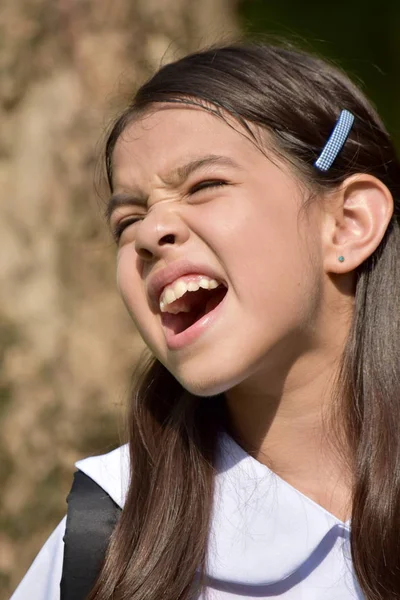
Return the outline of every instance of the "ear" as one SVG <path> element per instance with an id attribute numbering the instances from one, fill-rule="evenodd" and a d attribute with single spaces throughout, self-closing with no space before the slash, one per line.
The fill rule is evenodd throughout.
<path id="1" fill-rule="evenodd" d="M 374 252 L 383 238 L 393 213 L 394 207 L 393 198 L 391 193 L 384 183 L 375 177 L 367 174 L 356 174 L 346 179 L 337 191 L 332 195 L 328 195 L 325 200 L 326 204 L 324 215 L 323 237 L 324 251 L 324 265 L 326 273 L 347 273 L 354 270 Z M 343 262 L 338 261 L 340 256 L 344 258 Z"/>

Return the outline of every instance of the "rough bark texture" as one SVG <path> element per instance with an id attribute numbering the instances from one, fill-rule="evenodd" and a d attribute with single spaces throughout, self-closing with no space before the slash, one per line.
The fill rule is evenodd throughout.
<path id="1" fill-rule="evenodd" d="M 0 214 L 0 370 L 0 476 L 1 502 L 0 531 L 0 600 L 8 598 L 42 543 L 65 511 L 65 497 L 70 486 L 74 460 L 91 453 L 101 453 L 118 445 L 119 423 L 129 384 L 129 373 L 143 347 L 118 297 L 114 280 L 114 250 L 101 219 L 101 206 L 93 185 L 100 140 L 105 127 L 133 87 L 161 63 L 205 44 L 236 35 L 235 0 L 5 0 L 0 10 Z"/>

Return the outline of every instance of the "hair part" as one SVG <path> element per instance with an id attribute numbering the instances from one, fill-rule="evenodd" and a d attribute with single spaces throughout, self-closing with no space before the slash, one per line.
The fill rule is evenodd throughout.
<path id="1" fill-rule="evenodd" d="M 259 44 L 233 44 L 197 52 L 164 66 L 138 90 L 132 102 L 114 124 L 106 143 L 105 162 L 109 185 L 112 190 L 112 155 L 117 141 L 130 122 L 161 103 L 195 103 L 221 116 L 228 115 L 251 132 L 254 125 L 267 132 L 272 143 L 271 150 L 286 161 L 317 196 L 336 188 L 354 173 L 369 173 L 386 184 L 394 197 L 394 213 L 383 240 L 375 252 L 355 270 L 356 287 L 351 329 L 343 352 L 335 389 L 354 476 L 352 511 L 351 548 L 355 572 L 366 600 L 400 599 L 400 438 L 398 430 L 400 419 L 400 381 L 397 363 L 400 349 L 400 305 L 397 283 L 400 279 L 400 166 L 391 140 L 376 112 L 360 90 L 340 70 L 317 57 L 287 46 Z M 228 422 L 223 397 L 199 398 L 189 395 L 161 364 L 154 360 L 143 373 L 133 392 L 129 417 L 130 432 L 131 482 L 122 516 L 112 537 L 104 567 L 90 598 L 98 600 L 188 600 L 204 581 L 209 530 L 213 496 L 214 464 L 219 432 Z M 320 172 L 313 166 L 344 107 L 354 114 L 355 122 L 346 143 L 328 172 Z"/>

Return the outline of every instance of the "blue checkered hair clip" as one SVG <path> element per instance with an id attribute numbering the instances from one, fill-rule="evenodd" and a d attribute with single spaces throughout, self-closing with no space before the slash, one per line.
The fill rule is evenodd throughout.
<path id="1" fill-rule="evenodd" d="M 320 170 L 325 172 L 329 170 L 345 143 L 352 127 L 354 120 L 354 115 L 346 109 L 342 110 L 334 128 L 319 157 L 313 165 Z"/>

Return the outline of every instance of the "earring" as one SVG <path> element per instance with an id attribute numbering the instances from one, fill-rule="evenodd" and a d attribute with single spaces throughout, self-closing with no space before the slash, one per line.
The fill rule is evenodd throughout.
<path id="1" fill-rule="evenodd" d="M 340 262 L 344 262 L 345 259 L 344 256 L 339 256 L 338 259 Z"/>

